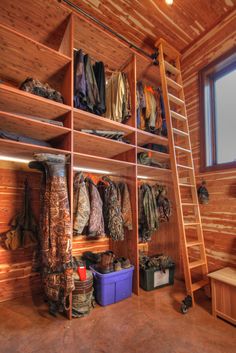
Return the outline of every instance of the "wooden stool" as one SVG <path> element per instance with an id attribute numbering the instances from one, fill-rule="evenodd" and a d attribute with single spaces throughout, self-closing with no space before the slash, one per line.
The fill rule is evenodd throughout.
<path id="1" fill-rule="evenodd" d="M 212 298 L 212 314 L 215 318 L 218 316 L 226 320 L 235 325 L 236 325 L 236 269 L 228 267 L 209 274 L 208 276 L 211 278 Z"/>

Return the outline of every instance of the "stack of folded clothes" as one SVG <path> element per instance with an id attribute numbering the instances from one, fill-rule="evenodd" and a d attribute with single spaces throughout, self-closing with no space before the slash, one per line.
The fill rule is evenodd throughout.
<path id="1" fill-rule="evenodd" d="M 17 135 L 17 134 L 1 130 L 0 131 L 0 139 L 4 139 L 9 140 L 16 141 L 20 142 L 25 143 L 47 147 L 51 147 L 51 145 L 50 143 L 45 141 L 32 138 L 22 135 Z"/>
<path id="2" fill-rule="evenodd" d="M 168 169 L 170 168 L 168 163 L 164 162 L 159 162 L 148 156 L 148 153 L 144 152 L 140 152 L 142 153 L 138 153 L 137 157 L 138 163 L 143 165 L 156 167 L 161 168 Z"/>
<path id="3" fill-rule="evenodd" d="M 60 92 L 52 88 L 48 83 L 44 84 L 39 81 L 39 80 L 29 77 L 20 85 L 20 89 L 27 92 L 46 98 L 55 101 L 59 103 L 64 103 L 64 100 Z"/>
<path id="4" fill-rule="evenodd" d="M 81 129 L 81 133 L 82 132 L 106 138 L 123 142 L 127 143 L 131 143 L 130 142 L 128 139 L 124 138 L 125 133 L 121 131 L 103 130 L 95 130 Z"/>
<path id="5" fill-rule="evenodd" d="M 174 263 L 171 257 L 161 254 L 155 255 L 150 257 L 145 254 L 143 254 L 141 253 L 139 257 L 140 267 L 140 268 L 145 270 L 151 268 L 156 269 L 154 270 L 159 270 L 165 273 L 165 270 L 170 267 L 174 265 Z"/>

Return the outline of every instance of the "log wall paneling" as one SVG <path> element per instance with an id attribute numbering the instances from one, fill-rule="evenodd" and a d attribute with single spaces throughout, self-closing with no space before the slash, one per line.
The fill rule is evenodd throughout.
<path id="1" fill-rule="evenodd" d="M 208 190 L 210 194 L 210 201 L 208 205 L 200 205 L 201 215 L 209 270 L 210 272 L 226 266 L 236 267 L 236 261 L 236 169 L 229 169 L 220 171 L 201 173 L 200 168 L 200 131 L 199 82 L 198 74 L 201 69 L 233 47 L 236 48 L 236 11 L 234 11 L 206 35 L 198 41 L 183 54 L 182 59 L 182 69 L 187 110 L 188 115 L 190 132 L 196 176 L 199 185 L 202 180 L 206 180 Z M 197 248 L 195 255 L 197 257 Z"/>
<path id="2" fill-rule="evenodd" d="M 8 163 L 0 162 L 1 173 L 0 174 L 0 235 L 1 233 L 0 243 L 0 301 L 9 300 L 18 297 L 40 292 L 41 290 L 41 281 L 39 273 L 32 272 L 32 262 L 34 250 L 34 247 L 24 249 L 22 248 L 12 251 L 6 250 L 4 245 L 5 237 L 5 232 L 9 230 L 11 221 L 22 209 L 23 199 L 24 181 L 27 178 L 31 191 L 31 202 L 34 214 L 38 222 L 39 219 L 39 198 L 41 174 L 39 173 L 34 173 L 28 169 L 22 171 L 20 166 L 15 163 Z"/>

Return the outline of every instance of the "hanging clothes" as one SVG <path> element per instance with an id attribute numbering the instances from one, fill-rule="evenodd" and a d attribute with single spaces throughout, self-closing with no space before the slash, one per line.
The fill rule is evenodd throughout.
<path id="1" fill-rule="evenodd" d="M 100 236 L 105 234 L 104 226 L 103 209 L 103 203 L 97 188 L 95 184 L 93 182 L 91 178 L 87 177 L 85 180 L 89 192 L 90 206 L 90 214 L 88 224 L 88 235 L 91 236 Z"/>
<path id="2" fill-rule="evenodd" d="M 85 75 L 84 58 L 84 54 L 82 50 L 81 49 L 78 51 L 74 51 L 74 106 L 77 108 L 85 110 L 87 109 L 86 90 L 86 79 Z"/>
<path id="3" fill-rule="evenodd" d="M 125 73 L 117 72 L 113 73 L 109 80 L 107 80 L 106 87 L 106 104 L 107 110 L 105 116 L 110 119 L 115 121 L 124 123 L 130 118 L 131 114 L 131 97 L 129 84 L 127 75 Z"/>
<path id="4" fill-rule="evenodd" d="M 137 127 L 141 129 L 145 129 L 145 114 L 146 102 L 145 97 L 143 84 L 140 80 L 139 82 L 137 82 L 136 90 L 137 94 L 136 98 L 137 102 Z"/>
<path id="5" fill-rule="evenodd" d="M 99 114 L 98 109 L 99 103 L 100 105 L 100 100 L 99 93 L 95 76 L 93 68 L 90 57 L 87 53 L 84 57 L 85 72 L 86 78 L 87 101 L 87 107 L 90 112 L 95 112 L 93 113 Z"/>
<path id="6" fill-rule="evenodd" d="M 159 213 L 159 221 L 162 222 L 168 222 L 170 217 L 172 213 L 171 204 L 170 200 L 167 197 L 167 190 L 165 186 L 158 185 L 156 186 L 157 192 L 157 205 Z"/>
<path id="7" fill-rule="evenodd" d="M 147 184 L 142 184 L 139 189 L 139 237 L 141 242 L 146 242 L 151 240 L 151 237 L 154 232 L 159 228 L 159 219 L 158 221 L 159 216 L 157 208 L 156 200 L 151 186 Z"/>
<path id="8" fill-rule="evenodd" d="M 167 196 L 167 189 L 165 186 L 156 184 L 155 185 L 151 185 L 147 184 L 142 184 L 139 188 L 139 236 L 140 242 L 146 242 L 151 240 L 152 235 L 159 227 L 159 223 L 168 222 L 170 217 L 172 213 L 171 203 Z"/>
<path id="9" fill-rule="evenodd" d="M 73 206 L 74 222 L 73 227 L 74 235 L 80 235 L 88 224 L 88 223 L 90 216 L 90 202 L 88 190 L 86 186 L 82 172 L 76 174 L 74 178 L 74 189 Z"/>
<path id="10" fill-rule="evenodd" d="M 22 210 L 19 214 L 16 215 L 11 223 L 11 230 L 6 233 L 6 237 L 5 244 L 8 250 L 15 250 L 21 247 L 25 248 L 30 247 L 38 243 L 38 226 L 35 219 L 34 215 L 32 211 L 31 201 L 30 194 L 30 187 L 26 178 L 24 185 L 24 198 Z"/>
<path id="11" fill-rule="evenodd" d="M 99 115 L 103 115 L 106 111 L 106 100 L 105 81 L 105 72 L 104 63 L 102 62 L 96 62 L 94 66 L 93 67 L 96 80 L 99 93 L 100 101 L 100 102 L 97 107 L 98 116 Z"/>
<path id="12" fill-rule="evenodd" d="M 132 212 L 130 196 L 127 184 L 123 182 L 119 182 L 118 186 L 120 193 L 120 200 L 122 216 L 123 216 L 124 226 L 127 227 L 128 230 L 132 230 L 133 229 L 132 222 Z"/>
<path id="13" fill-rule="evenodd" d="M 50 313 L 54 315 L 59 311 L 66 309 L 66 302 L 68 297 L 74 288 L 72 261 L 72 235 L 70 221 L 70 212 L 67 185 L 66 168 L 66 157 L 63 155 L 57 155 L 42 153 L 40 154 L 35 154 L 34 157 L 37 162 L 30 163 L 30 167 L 43 171 L 44 175 L 41 193 L 41 209 L 40 226 L 41 252 L 42 276 L 44 291 L 48 300 Z"/>
<path id="14" fill-rule="evenodd" d="M 152 87 L 147 85 L 143 86 L 143 84 L 140 80 L 137 84 L 136 94 L 137 106 L 137 126 L 141 129 L 156 134 L 167 136 L 167 132 L 165 116 L 164 104 L 162 94 L 160 89 L 153 89 Z"/>
<path id="15" fill-rule="evenodd" d="M 97 62 L 93 65 L 90 57 L 87 53 L 86 56 L 81 49 L 78 51 L 74 51 L 74 107 L 91 112 L 100 115 L 104 114 L 106 110 L 106 106 L 105 77 L 105 71 L 103 62 Z"/>
<path id="16" fill-rule="evenodd" d="M 108 183 L 108 185 L 105 190 L 105 203 L 106 215 L 108 235 L 114 240 L 124 240 L 124 222 L 121 209 L 120 195 L 118 194 L 120 193 L 119 189 L 114 182 L 112 182 L 110 178 L 106 177 L 103 177 L 103 180 Z"/>
<path id="17" fill-rule="evenodd" d="M 145 115 L 146 121 L 146 126 L 148 130 L 149 131 L 153 131 L 155 130 L 156 122 L 156 108 L 157 110 L 156 98 L 155 98 L 153 89 L 149 86 L 145 86 L 144 89 L 145 98 L 146 102 L 146 117 Z"/>
<path id="18" fill-rule="evenodd" d="M 125 89 L 123 102 L 122 117 L 122 123 L 126 123 L 131 116 L 131 108 L 132 110 L 131 103 L 131 94 L 129 82 L 128 77 L 126 73 L 122 73 L 122 76 L 124 84 L 124 91 Z"/>

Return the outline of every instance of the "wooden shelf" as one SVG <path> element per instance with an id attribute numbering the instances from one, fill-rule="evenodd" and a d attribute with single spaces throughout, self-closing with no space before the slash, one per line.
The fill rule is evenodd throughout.
<path id="1" fill-rule="evenodd" d="M 107 158 L 97 157 L 80 153 L 74 153 L 74 167 L 78 167 L 94 169 L 107 171 L 111 174 L 125 174 L 126 170 L 130 168 L 134 168 L 136 165 L 132 163 L 128 162 L 121 161 L 108 159 Z"/>
<path id="2" fill-rule="evenodd" d="M 110 249 L 111 242 L 111 238 L 109 238 L 104 235 L 101 237 L 88 237 L 83 235 L 73 236 L 73 246 L 72 253 L 73 251 L 73 256 L 80 255 L 84 252 L 87 251 L 98 252 L 102 252 Z"/>
<path id="3" fill-rule="evenodd" d="M 0 75 L 2 80 L 18 85 L 18 84 L 23 82 L 27 77 L 33 77 L 38 79 L 44 83 L 50 81 L 54 82 L 56 76 L 58 81 L 63 81 L 64 75 L 63 69 L 71 62 L 71 58 L 64 55 L 23 35 L 22 35 L 6 26 L 0 25 Z"/>
<path id="4" fill-rule="evenodd" d="M 151 157 L 154 158 L 159 161 L 168 161 L 170 159 L 170 155 L 168 153 L 164 153 L 156 151 L 153 151 L 153 150 L 141 147 L 138 146 L 137 149 L 137 153 L 141 153 L 142 152 L 147 153 L 151 153 Z"/>
<path id="5" fill-rule="evenodd" d="M 139 129 L 137 129 L 137 145 L 142 147 L 142 146 L 146 144 L 151 143 L 159 144 L 167 146 L 168 144 L 168 138 L 158 135 L 153 134 Z"/>
<path id="6" fill-rule="evenodd" d="M 32 145 L 34 144 L 28 144 L 20 142 L 0 139 L 0 155 L 10 157 L 24 159 L 32 159 L 34 153 L 44 153 L 65 154 L 70 154 L 70 152 L 68 151 L 54 148 L 50 148 L 42 146 Z"/>
<path id="7" fill-rule="evenodd" d="M 107 118 L 96 115 L 79 109 L 74 109 L 74 130 L 89 129 L 108 130 L 112 130 L 121 131 L 125 133 L 125 136 L 135 131 L 135 128 L 109 119 Z"/>
<path id="8" fill-rule="evenodd" d="M 71 11 L 57 2 L 52 0 L 46 1 L 39 1 L 25 0 L 20 2 L 16 1 L 2 0 L 0 3 L 0 11 L 1 23 L 7 26 L 11 27 L 27 36 L 56 50 L 59 50 L 65 32 L 69 16 Z"/>
<path id="9" fill-rule="evenodd" d="M 149 178 L 155 180 L 161 180 L 159 179 L 166 180 L 170 180 L 171 178 L 171 170 L 169 169 L 160 168 L 142 165 L 138 164 L 137 166 L 138 176 L 144 176 L 145 178 Z"/>
<path id="10" fill-rule="evenodd" d="M 15 113 L 20 113 L 43 118 L 54 119 L 61 117 L 67 113 L 71 111 L 71 107 L 64 104 L 58 103 L 51 100 L 47 99 L 31 94 L 13 87 L 8 86 L 4 84 L 0 84 L 0 110 Z"/>
<path id="11" fill-rule="evenodd" d="M 101 137 L 77 131 L 74 131 L 74 151 L 80 153 L 103 157 L 108 158 L 113 158 L 122 153 L 135 149 L 135 146 L 130 144 Z"/>
<path id="12" fill-rule="evenodd" d="M 0 129 L 10 132 L 29 137 L 44 141 L 47 141 L 60 136 L 67 133 L 71 131 L 71 129 L 54 125 L 52 124 L 43 122 L 13 114 L 0 111 Z"/>

